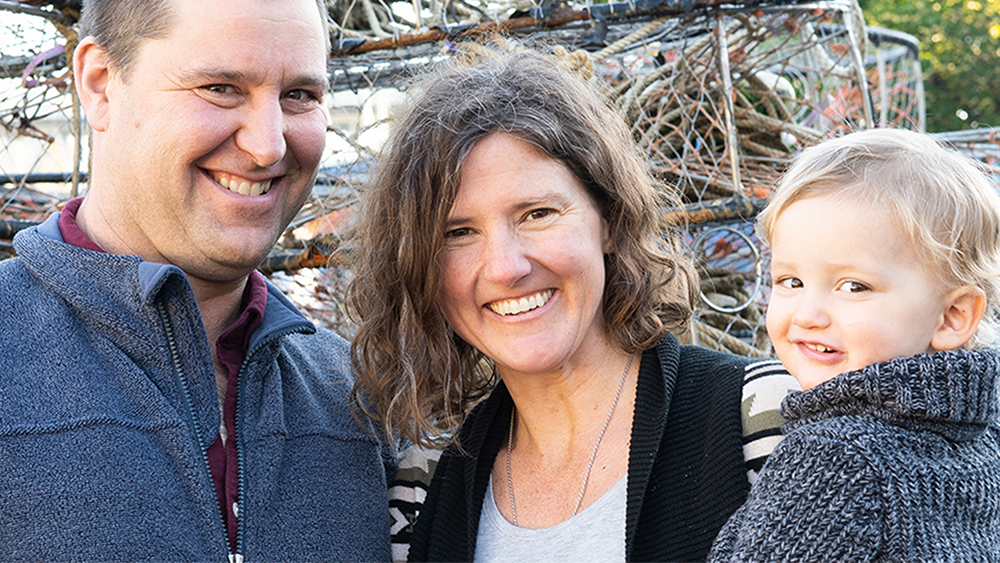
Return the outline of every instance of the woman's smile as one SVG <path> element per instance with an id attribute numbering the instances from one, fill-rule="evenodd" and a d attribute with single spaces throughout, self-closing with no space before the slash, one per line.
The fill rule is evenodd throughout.
<path id="1" fill-rule="evenodd" d="M 518 315 L 538 308 L 547 303 L 556 291 L 551 288 L 526 297 L 497 301 L 486 304 L 488 308 L 499 315 L 504 316 L 509 316 Z"/>

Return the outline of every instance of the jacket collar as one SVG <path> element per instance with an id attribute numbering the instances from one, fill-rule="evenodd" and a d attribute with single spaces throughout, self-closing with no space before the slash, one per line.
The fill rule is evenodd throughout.
<path id="1" fill-rule="evenodd" d="M 668 417 L 669 408 L 676 382 L 680 354 L 676 339 L 668 333 L 656 346 L 643 352 L 636 389 L 636 405 L 633 417 L 633 430 L 629 449 L 628 497 L 626 507 L 626 560 L 631 559 L 640 515 L 654 462 L 657 456 Z M 637 429 L 650 429 L 641 433 L 644 440 L 638 436 Z"/>
<path id="2" fill-rule="evenodd" d="M 903 426 L 931 430 L 957 441 L 978 438 L 989 424 L 1000 419 L 1000 356 L 994 349 L 942 351 L 899 358 L 869 365 L 859 370 L 844 373 L 809 390 L 792 393 L 782 403 L 781 414 L 790 421 L 782 428 L 786 433 L 804 424 L 831 417 L 855 415 L 873 416 Z"/>
<path id="3" fill-rule="evenodd" d="M 197 314 L 197 307 L 186 276 L 181 269 L 173 265 L 148 262 L 136 256 L 117 255 L 96 252 L 66 244 L 58 228 L 59 213 L 55 213 L 40 225 L 22 232 L 15 237 L 15 249 L 24 259 L 27 267 L 45 284 L 72 303 L 77 300 L 97 314 L 105 313 L 120 316 L 123 310 L 133 309 L 137 306 L 151 307 L 165 291 L 178 291 L 189 307 L 194 306 L 192 313 Z M 273 335 L 294 332 L 314 333 L 316 328 L 275 286 L 265 279 L 268 295 L 264 318 L 251 337 L 250 350 Z M 93 275 L 79 275 L 79 269 L 65 267 L 69 263 L 78 264 Z M 137 304 L 133 296 L 140 296 Z"/>

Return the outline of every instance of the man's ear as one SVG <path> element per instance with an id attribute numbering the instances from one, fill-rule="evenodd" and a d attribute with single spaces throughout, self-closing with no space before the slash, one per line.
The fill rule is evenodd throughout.
<path id="1" fill-rule="evenodd" d="M 945 300 L 941 322 L 934 334 L 931 343 L 931 348 L 937 351 L 958 349 L 972 339 L 985 312 L 986 300 L 984 292 L 979 288 L 972 286 L 964 286 L 949 293 Z"/>
<path id="2" fill-rule="evenodd" d="M 94 131 L 104 131 L 108 128 L 109 116 L 108 88 L 110 80 L 109 60 L 105 49 L 96 43 L 93 37 L 87 36 L 77 46 L 73 55 L 73 66 L 75 86 L 88 122 Z"/>

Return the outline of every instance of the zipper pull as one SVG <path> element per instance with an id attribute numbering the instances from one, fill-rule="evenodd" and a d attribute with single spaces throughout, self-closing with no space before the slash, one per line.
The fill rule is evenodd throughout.
<path id="1" fill-rule="evenodd" d="M 230 553 L 228 558 L 229 563 L 243 563 L 244 559 L 243 555 L 238 553 Z"/>

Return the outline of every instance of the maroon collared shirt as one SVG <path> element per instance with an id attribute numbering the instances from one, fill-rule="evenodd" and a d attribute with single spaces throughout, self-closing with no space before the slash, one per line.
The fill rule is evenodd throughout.
<path id="1" fill-rule="evenodd" d="M 249 277 L 241 301 L 241 313 L 237 320 L 222 333 L 216 343 L 216 351 L 219 361 L 228 373 L 226 394 L 223 403 L 223 420 L 229 437 L 224 444 L 220 434 L 207 451 L 209 467 L 227 534 L 231 553 L 236 551 L 238 496 L 238 474 L 235 421 L 238 375 L 248 352 L 250 337 L 263 318 L 267 300 L 267 289 L 262 275 L 255 270 Z M 61 213 L 58 226 L 64 241 L 68 244 L 98 252 L 106 252 L 82 231 L 76 221 L 76 214 L 83 200 L 81 196 L 68 202 Z"/>

